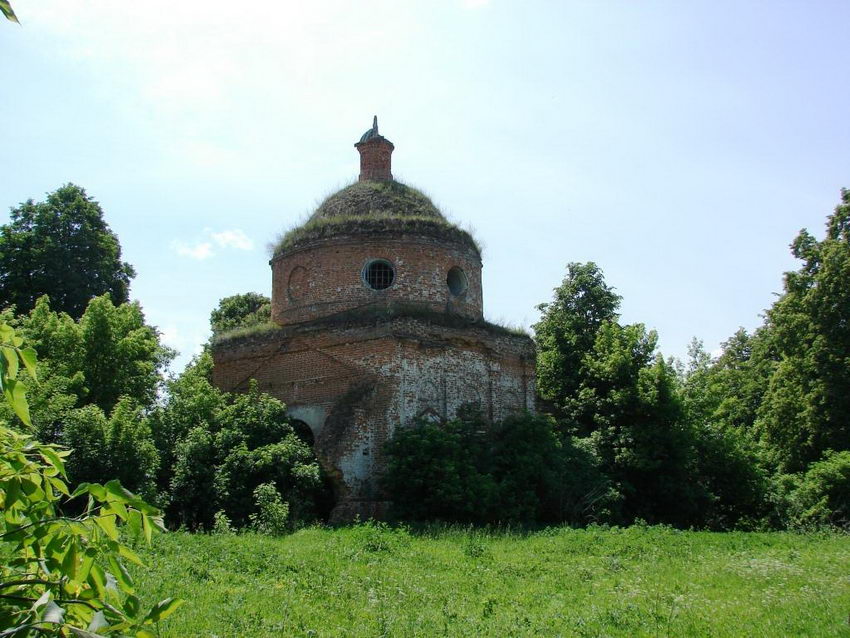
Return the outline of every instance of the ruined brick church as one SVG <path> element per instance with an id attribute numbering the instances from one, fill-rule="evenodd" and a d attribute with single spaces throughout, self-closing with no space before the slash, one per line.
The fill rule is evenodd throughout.
<path id="1" fill-rule="evenodd" d="M 313 441 L 316 455 L 333 482 L 336 500 L 332 521 L 383 516 L 387 506 L 379 481 L 384 465 L 383 446 L 397 428 L 410 426 L 416 419 L 449 420 L 467 403 L 475 406 L 492 421 L 535 407 L 535 353 L 532 339 L 484 321 L 481 252 L 469 233 L 452 225 L 423 193 L 393 180 L 391 170 L 392 143 L 378 132 L 377 119 L 355 146 L 360 155 L 360 180 L 327 198 L 304 224 L 286 233 L 272 256 L 272 329 L 220 342 L 214 348 L 213 382 L 224 391 L 243 391 L 254 378 L 261 389 L 285 402 L 291 415 Z"/>

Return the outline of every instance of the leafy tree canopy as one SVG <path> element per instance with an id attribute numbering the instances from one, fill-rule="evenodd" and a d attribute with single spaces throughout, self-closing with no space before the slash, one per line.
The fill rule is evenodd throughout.
<path id="1" fill-rule="evenodd" d="M 92 298 L 105 294 L 117 305 L 127 302 L 130 280 L 136 275 L 133 266 L 121 260 L 121 250 L 118 239 L 103 219 L 103 212 L 99 204 L 88 196 L 81 187 L 70 183 L 47 195 L 46 201 L 36 203 L 30 200 L 11 210 L 11 222 L 0 227 L 0 305 L 14 305 L 19 312 L 29 312 L 42 295 L 49 295 L 53 309 L 80 318 Z"/>
<path id="2" fill-rule="evenodd" d="M 538 349 L 537 370 L 538 391 L 542 397 L 553 404 L 558 415 L 563 416 L 569 409 L 567 403 L 578 392 L 583 373 L 584 357 L 594 346 L 596 334 L 603 322 L 616 320 L 621 298 L 605 282 L 601 269 L 592 262 L 583 264 L 574 262 L 568 265 L 567 274 L 561 285 L 554 290 L 554 301 L 540 305 L 541 319 L 534 327 L 535 337 Z"/>
<path id="3" fill-rule="evenodd" d="M 785 293 L 767 313 L 767 325 L 773 335 L 773 343 L 778 361 L 759 409 L 756 427 L 781 471 L 799 471 L 821 458 L 827 450 L 850 450 L 850 307 L 850 189 L 842 191 L 842 202 L 828 219 L 826 237 L 820 242 L 806 231 L 802 230 L 791 246 L 793 255 L 804 262 L 801 268 L 785 275 Z"/>
<path id="4" fill-rule="evenodd" d="M 52 373 L 77 382 L 71 383 L 78 391 L 79 405 L 96 404 L 105 412 L 111 412 L 122 396 L 131 397 L 142 406 L 152 406 L 161 381 L 161 372 L 173 355 L 173 351 L 160 344 L 156 329 L 146 324 L 144 316 L 138 303 L 115 306 L 107 295 L 92 299 L 81 318 L 76 321 L 67 314 L 55 311 L 46 297 L 39 299 L 33 311 L 21 320 L 21 330 L 48 364 Z"/>
<path id="5" fill-rule="evenodd" d="M 211 312 L 210 318 L 211 328 L 214 336 L 233 328 L 249 326 L 254 324 L 268 322 L 271 316 L 271 300 L 266 296 L 259 293 L 251 292 L 235 295 L 221 299 L 218 307 Z"/>

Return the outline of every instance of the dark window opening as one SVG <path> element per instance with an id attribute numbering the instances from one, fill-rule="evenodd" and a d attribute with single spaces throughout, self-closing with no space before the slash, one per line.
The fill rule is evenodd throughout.
<path id="1" fill-rule="evenodd" d="M 369 263 L 366 267 L 364 273 L 364 279 L 369 287 L 376 290 L 383 290 L 390 287 L 394 281 L 394 269 L 390 263 L 382 260 L 378 260 Z"/>
<path id="2" fill-rule="evenodd" d="M 463 270 L 458 267 L 454 267 L 449 270 L 447 277 L 447 284 L 450 291 L 453 295 L 458 296 L 466 292 L 468 285 L 468 280 Z"/>
<path id="3" fill-rule="evenodd" d="M 300 420 L 291 420 L 291 425 L 296 435 L 309 446 L 313 447 L 315 440 L 314 435 L 308 424 Z"/>

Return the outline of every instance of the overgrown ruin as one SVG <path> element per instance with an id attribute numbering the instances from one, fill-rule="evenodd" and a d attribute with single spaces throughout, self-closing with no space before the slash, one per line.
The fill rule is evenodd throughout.
<path id="1" fill-rule="evenodd" d="M 327 198 L 306 222 L 285 235 L 272 256 L 272 324 L 263 329 L 225 335 L 214 343 L 214 384 L 226 391 L 243 391 L 254 378 L 262 390 L 286 402 L 291 417 L 310 427 L 317 456 L 333 481 L 337 502 L 330 518 L 335 521 L 384 517 L 388 504 L 378 482 L 385 465 L 383 447 L 396 428 L 411 425 L 417 417 L 437 420 L 450 419 L 466 404 L 474 404 L 492 421 L 516 412 L 535 409 L 535 348 L 530 337 L 484 321 L 480 249 L 470 234 L 450 223 L 423 193 L 391 179 L 392 143 L 378 133 L 377 119 L 355 146 L 360 154 L 360 180 Z"/>

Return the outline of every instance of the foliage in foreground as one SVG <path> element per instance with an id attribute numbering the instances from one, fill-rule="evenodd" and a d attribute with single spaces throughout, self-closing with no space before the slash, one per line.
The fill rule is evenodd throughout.
<path id="1" fill-rule="evenodd" d="M 126 563 L 143 564 L 137 554 L 122 540 L 120 528 L 125 527 L 130 534 L 149 542 L 154 531 L 164 529 L 158 511 L 126 490 L 115 479 L 105 485 L 82 483 L 70 494 L 63 462 L 71 453 L 55 446 L 38 443 L 29 436 L 0 423 L 0 500 L 3 504 L 3 516 L 0 522 L 0 551 L 4 558 L 0 571 L 0 624 L 3 636 L 68 635 L 65 630 L 82 637 L 104 634 L 134 635 L 138 638 L 152 637 L 154 624 L 170 615 L 183 601 L 172 598 L 162 600 L 145 613 L 137 596 Z M 34 381 L 37 377 L 34 353 L 8 325 L 0 324 L 1 355 L 0 360 L 0 382 L 8 404 L 25 425 L 31 426 L 24 385 L 18 378 L 18 373 L 24 366 Z M 61 508 L 62 497 L 70 499 L 84 497 L 87 501 L 80 514 L 67 516 Z"/>

